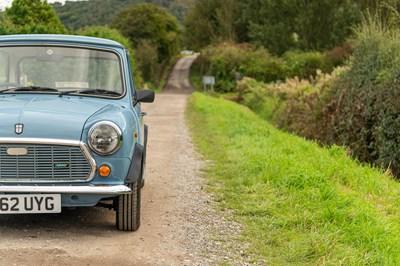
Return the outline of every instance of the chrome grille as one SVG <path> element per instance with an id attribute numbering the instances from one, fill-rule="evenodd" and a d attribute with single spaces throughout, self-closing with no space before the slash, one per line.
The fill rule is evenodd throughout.
<path id="1" fill-rule="evenodd" d="M 79 146 L 45 145 L 17 144 L 0 144 L 0 181 L 51 181 L 76 181 L 88 179 L 92 171 L 92 166 Z M 27 148 L 27 155 L 8 155 L 7 150 L 10 148 Z"/>

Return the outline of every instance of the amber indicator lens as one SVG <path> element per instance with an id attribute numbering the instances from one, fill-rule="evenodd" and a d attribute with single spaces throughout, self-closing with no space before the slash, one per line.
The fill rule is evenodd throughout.
<path id="1" fill-rule="evenodd" d="M 109 176 L 111 172 L 111 171 L 110 167 L 106 165 L 103 165 L 99 167 L 99 172 L 100 176 L 105 177 Z"/>

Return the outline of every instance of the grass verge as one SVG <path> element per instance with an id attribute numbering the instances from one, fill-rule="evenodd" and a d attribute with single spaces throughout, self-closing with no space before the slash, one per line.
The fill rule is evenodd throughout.
<path id="1" fill-rule="evenodd" d="M 329 148 L 320 148 L 316 143 L 279 131 L 253 113 L 247 108 L 228 101 L 194 93 L 190 99 L 187 114 L 188 121 L 193 134 L 196 145 L 205 158 L 212 161 L 205 169 L 207 175 L 210 179 L 210 187 L 221 207 L 232 209 L 236 220 L 244 225 L 243 240 L 250 244 L 250 252 L 255 261 L 262 260 L 271 265 L 400 265 L 400 184 L 380 171 L 358 163 L 347 157 L 344 149 L 336 146 Z"/>

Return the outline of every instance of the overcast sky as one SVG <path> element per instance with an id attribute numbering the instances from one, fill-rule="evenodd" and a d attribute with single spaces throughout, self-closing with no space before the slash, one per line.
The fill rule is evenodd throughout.
<path id="1" fill-rule="evenodd" d="M 6 8 L 4 7 L 10 7 L 13 0 L 0 0 L 0 9 L 3 10 Z M 81 0 L 47 0 L 48 3 L 60 2 L 63 3 L 66 1 L 83 1 Z"/>

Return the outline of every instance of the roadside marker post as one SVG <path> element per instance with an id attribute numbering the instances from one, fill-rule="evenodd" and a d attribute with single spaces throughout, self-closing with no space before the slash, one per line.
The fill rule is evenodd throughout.
<path id="1" fill-rule="evenodd" d="M 203 90 L 205 91 L 207 90 L 207 86 L 210 86 L 212 92 L 213 90 L 214 92 L 215 77 L 213 76 L 203 76 Z"/>

